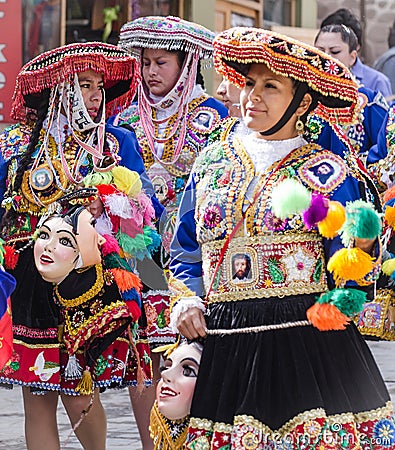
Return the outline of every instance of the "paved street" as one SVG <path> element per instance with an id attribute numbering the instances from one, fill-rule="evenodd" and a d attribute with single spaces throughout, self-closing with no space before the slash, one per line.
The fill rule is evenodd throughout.
<path id="1" fill-rule="evenodd" d="M 108 450 L 140 450 L 138 432 L 131 409 L 127 390 L 120 391 L 112 391 L 102 394 L 102 400 L 108 416 Z M 23 410 L 20 389 L 15 389 L 11 391 L 0 389 L 1 418 L 0 423 L 0 450 L 21 450 L 25 449 L 23 433 Z M 375 356 L 391 394 L 393 400 L 395 401 L 395 342 L 370 342 L 369 345 Z M 64 444 L 69 434 L 70 427 L 62 406 L 58 408 L 58 416 L 61 439 Z M 82 450 L 74 434 L 61 450 Z"/>

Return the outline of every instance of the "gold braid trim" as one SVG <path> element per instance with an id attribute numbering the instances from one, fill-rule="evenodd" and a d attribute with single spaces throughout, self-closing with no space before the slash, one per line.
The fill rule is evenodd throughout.
<path id="1" fill-rule="evenodd" d="M 150 430 L 150 435 L 154 442 L 154 450 L 180 450 L 185 449 L 185 445 L 188 429 L 188 417 L 174 421 L 167 419 L 161 414 L 155 400 L 155 402 L 151 410 L 149 432 Z M 173 438 L 169 424 L 173 422 L 178 425 L 182 433 L 174 436 L 175 440 Z"/>
<path id="2" fill-rule="evenodd" d="M 70 308 L 79 306 L 83 304 L 94 297 L 99 294 L 104 285 L 103 269 L 101 264 L 95 264 L 96 272 L 96 280 L 93 286 L 89 290 L 77 297 L 73 299 L 64 299 L 59 293 L 59 289 L 57 284 L 55 287 L 55 294 L 59 302 L 62 306 L 66 308 Z"/>

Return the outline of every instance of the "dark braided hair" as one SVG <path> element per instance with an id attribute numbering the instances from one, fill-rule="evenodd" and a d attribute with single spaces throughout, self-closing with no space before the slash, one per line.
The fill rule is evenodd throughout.
<path id="1" fill-rule="evenodd" d="M 42 93 L 39 105 L 37 111 L 37 119 L 32 131 L 27 149 L 19 161 L 17 169 L 13 187 L 13 191 L 17 191 L 21 186 L 23 178 L 24 173 L 28 170 L 29 166 L 32 161 L 32 155 L 34 152 L 39 141 L 40 134 L 43 124 L 48 112 L 50 91 L 49 89 L 45 89 Z"/>

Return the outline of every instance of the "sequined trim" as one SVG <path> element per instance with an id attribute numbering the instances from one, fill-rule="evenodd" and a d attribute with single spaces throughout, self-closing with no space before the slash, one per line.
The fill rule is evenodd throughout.
<path id="1" fill-rule="evenodd" d="M 388 402 L 385 406 L 374 410 L 354 414 L 350 412 L 331 416 L 327 416 L 324 409 L 320 408 L 304 412 L 298 415 L 277 430 L 273 430 L 252 416 L 244 415 L 239 415 L 234 418 L 233 424 L 217 423 L 205 419 L 191 418 L 186 448 L 191 449 L 242 449 L 289 450 L 293 449 L 302 450 L 320 450 L 346 448 L 350 450 L 373 449 L 377 450 L 394 448 L 395 442 L 395 427 L 392 404 Z"/>

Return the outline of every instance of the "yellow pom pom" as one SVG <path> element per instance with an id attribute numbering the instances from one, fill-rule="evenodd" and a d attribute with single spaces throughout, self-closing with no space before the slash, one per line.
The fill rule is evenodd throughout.
<path id="1" fill-rule="evenodd" d="M 345 281 L 349 280 L 358 281 L 367 275 L 373 268 L 373 258 L 368 254 L 356 246 L 355 248 L 344 248 L 338 251 L 329 259 L 327 267 L 330 272 L 333 273 L 334 279 L 336 284 L 339 285 Z"/>
<path id="2" fill-rule="evenodd" d="M 113 181 L 117 188 L 123 192 L 130 197 L 136 197 L 141 191 L 142 187 L 142 183 L 139 175 L 137 172 L 129 170 L 127 167 L 118 166 L 113 168 L 111 172 L 113 177 Z"/>
<path id="3" fill-rule="evenodd" d="M 395 228 L 395 207 L 387 206 L 385 208 L 385 214 L 384 216 L 386 221 L 391 228 Z"/>
<path id="4" fill-rule="evenodd" d="M 383 262 L 382 267 L 382 272 L 386 275 L 391 276 L 394 271 L 395 271 L 395 258 L 391 259 L 390 259 Z"/>
<path id="5" fill-rule="evenodd" d="M 343 225 L 346 219 L 346 214 L 344 206 L 340 202 L 334 201 L 329 201 L 329 207 L 327 215 L 324 220 L 318 223 L 318 229 L 321 235 L 324 237 L 332 239 L 336 236 Z"/>

